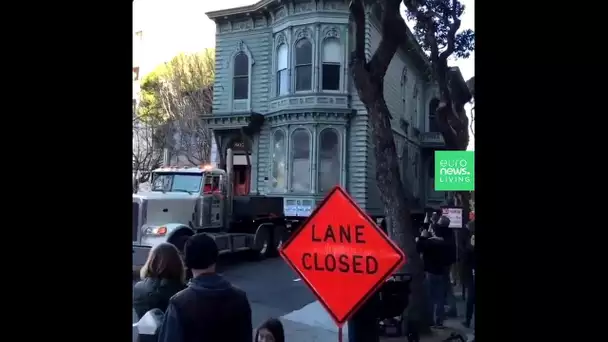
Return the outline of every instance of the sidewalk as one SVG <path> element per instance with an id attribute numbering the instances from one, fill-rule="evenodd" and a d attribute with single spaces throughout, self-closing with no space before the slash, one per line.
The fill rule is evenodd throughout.
<path id="1" fill-rule="evenodd" d="M 285 332 L 285 341 L 292 342 L 338 342 L 338 335 L 337 331 L 331 331 L 321 327 L 312 326 L 302 323 L 295 322 L 281 317 Z M 467 335 L 465 329 L 454 319 L 446 320 L 444 329 L 433 329 L 433 334 L 421 337 L 421 342 L 440 342 L 446 339 L 452 332 L 465 333 L 468 337 L 468 341 L 472 339 L 472 329 Z M 404 342 L 405 337 L 398 337 L 390 338 L 384 337 L 379 340 L 382 342 Z M 348 337 L 347 330 L 343 328 L 343 341 L 348 342 Z"/>
<path id="2" fill-rule="evenodd" d="M 460 295 L 460 290 L 455 289 L 456 299 L 457 301 L 458 317 L 452 318 L 447 318 L 444 322 L 444 328 L 440 329 L 432 328 L 432 335 L 421 336 L 420 342 L 440 342 L 449 337 L 451 333 L 457 333 L 467 337 L 467 341 L 471 341 L 473 338 L 474 329 L 465 327 L 461 324 L 464 320 L 465 308 L 465 304 Z M 395 338 L 380 338 L 381 342 L 404 342 L 404 337 L 397 337 Z"/>
<path id="3" fill-rule="evenodd" d="M 314 302 L 301 309 L 285 315 L 280 318 L 284 326 L 286 341 L 293 342 L 306 342 L 310 341 L 319 342 L 338 342 L 338 336 L 337 328 L 329 316 L 318 302 Z M 468 340 L 472 340 L 472 335 L 475 329 L 466 329 L 461 323 L 464 318 L 464 302 L 457 295 L 457 304 L 459 317 L 447 319 L 444 323 L 444 329 L 433 329 L 433 334 L 421 337 L 421 342 L 440 342 L 446 339 L 451 333 L 456 332 L 467 336 Z M 403 337 L 397 337 L 395 338 L 381 338 L 380 341 L 385 342 L 402 342 L 406 339 Z M 348 342 L 347 328 L 347 324 L 343 328 L 343 341 Z"/>

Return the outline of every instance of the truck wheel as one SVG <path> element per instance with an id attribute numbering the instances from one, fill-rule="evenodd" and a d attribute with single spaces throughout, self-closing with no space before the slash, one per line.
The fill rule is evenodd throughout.
<path id="1" fill-rule="evenodd" d="M 273 247 L 272 231 L 271 227 L 266 227 L 262 230 L 260 230 L 259 234 L 260 241 L 258 245 L 260 249 L 255 249 L 255 248 L 251 250 L 252 258 L 255 260 L 262 260 L 272 256 L 274 248 Z"/>
<path id="2" fill-rule="evenodd" d="M 274 250 L 273 252 L 276 257 L 280 254 L 278 252 L 286 240 L 287 238 L 287 231 L 285 226 L 275 226 L 274 233 Z"/>

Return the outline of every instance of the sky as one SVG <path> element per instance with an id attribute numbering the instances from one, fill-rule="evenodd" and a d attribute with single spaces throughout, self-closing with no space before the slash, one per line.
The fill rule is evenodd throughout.
<path id="1" fill-rule="evenodd" d="M 224 0 L 220 1 L 198 0 L 133 0 L 133 32 L 144 31 L 144 44 L 141 48 L 143 58 L 139 56 L 140 73 L 144 75 L 160 64 L 169 60 L 180 52 L 197 52 L 207 48 L 215 46 L 215 23 L 206 17 L 206 12 L 248 5 L 258 2 L 258 0 Z M 449 65 L 459 67 L 466 81 L 474 75 L 474 51 L 469 59 L 463 60 L 451 60 Z M 474 0 L 460 0 L 465 4 L 466 8 L 462 18 L 461 29 L 469 28 L 474 29 Z M 471 133 L 469 150 L 474 149 L 474 137 Z"/>

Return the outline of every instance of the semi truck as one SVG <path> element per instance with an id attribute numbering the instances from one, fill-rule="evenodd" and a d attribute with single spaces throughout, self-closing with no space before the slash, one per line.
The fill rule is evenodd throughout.
<path id="1" fill-rule="evenodd" d="M 197 167 L 163 167 L 152 171 L 150 191 L 133 193 L 133 217 L 132 226 L 133 248 L 133 270 L 141 267 L 145 262 L 152 247 L 164 242 L 172 243 L 182 253 L 186 239 L 196 233 L 204 232 L 213 237 L 218 246 L 219 253 L 223 254 L 244 251 L 259 259 L 276 256 L 277 250 L 288 236 L 291 226 L 296 226 L 305 217 L 286 218 L 284 211 L 284 198 L 250 194 L 242 195 L 233 171 L 233 152 L 228 148 L 225 170 L 210 165 Z"/>

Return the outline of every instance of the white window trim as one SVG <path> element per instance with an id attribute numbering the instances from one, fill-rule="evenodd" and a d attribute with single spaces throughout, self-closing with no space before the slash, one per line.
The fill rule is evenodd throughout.
<path id="1" fill-rule="evenodd" d="M 237 42 L 235 50 L 232 53 L 227 61 L 226 69 L 228 69 L 228 73 L 230 81 L 229 96 L 229 111 L 234 112 L 236 111 L 241 112 L 246 112 L 251 111 L 252 89 L 252 71 L 255 61 L 248 46 L 242 41 Z M 242 52 L 248 57 L 249 66 L 248 69 L 248 99 L 236 100 L 234 98 L 234 62 L 237 55 Z M 245 104 L 245 107 L 241 109 L 235 110 L 235 104 Z"/>
<path id="2" fill-rule="evenodd" d="M 281 42 L 276 46 L 275 51 L 274 58 L 275 62 L 274 69 L 274 81 L 273 81 L 275 89 L 274 92 L 276 97 L 285 96 L 291 94 L 291 76 L 290 53 L 289 45 L 285 42 Z M 279 76 L 279 71 L 286 70 L 288 75 L 287 90 L 286 94 L 280 94 L 280 89 L 279 85 L 280 81 Z M 287 68 L 279 70 L 278 68 L 279 62 L 278 57 L 279 59 L 279 53 L 278 55 L 279 49 L 283 46 L 285 46 L 287 51 Z"/>
<path id="3" fill-rule="evenodd" d="M 291 47 L 292 52 L 291 55 L 291 68 L 293 77 L 291 77 L 292 93 L 296 93 L 300 94 L 307 93 L 314 93 L 315 91 L 314 71 L 317 66 L 317 60 L 315 57 L 317 54 L 317 47 L 311 35 L 307 29 L 296 31 L 296 35 L 297 39 L 295 39 Z M 296 66 L 296 47 L 299 42 L 305 39 L 310 42 L 312 48 L 311 55 L 311 88 L 308 90 L 297 90 L 296 85 L 297 79 Z"/>
<path id="4" fill-rule="evenodd" d="M 289 193 L 302 193 L 309 194 L 315 191 L 312 180 L 313 174 L 312 170 L 313 154 L 313 139 L 314 135 L 309 127 L 300 125 L 295 125 L 289 128 L 288 157 L 288 180 L 287 184 Z M 305 130 L 309 135 L 309 162 L 308 166 L 309 172 L 308 171 L 309 180 L 311 187 L 308 192 L 295 192 L 292 188 L 292 174 L 291 169 L 293 165 L 292 140 L 294 133 L 300 130 Z"/>
<path id="5" fill-rule="evenodd" d="M 407 92 L 408 74 L 408 70 L 407 66 L 404 66 L 402 71 L 401 80 L 401 86 L 402 108 L 402 118 L 409 123 L 407 112 Z"/>
<path id="6" fill-rule="evenodd" d="M 271 147 L 269 150 L 269 158 L 272 158 L 274 151 L 275 147 L 275 143 L 274 138 L 277 131 L 282 131 L 285 141 L 285 145 L 284 150 L 285 154 L 286 164 L 284 167 L 285 177 L 286 175 L 285 184 L 285 188 L 280 190 L 272 187 L 270 184 L 268 187 L 268 191 L 274 193 L 287 193 L 289 188 L 290 170 L 291 159 L 289 151 L 290 141 L 289 135 L 286 129 L 280 128 L 276 128 L 271 130 L 270 141 Z M 272 181 L 273 175 L 274 162 L 275 161 L 271 160 L 270 165 L 269 175 L 268 179 Z"/>
<path id="7" fill-rule="evenodd" d="M 319 87 L 322 92 L 331 93 L 341 93 L 345 90 L 343 88 L 344 68 L 343 69 L 344 62 L 344 58 L 345 52 L 343 43 L 339 36 L 327 36 L 327 33 L 321 44 L 319 59 L 320 60 L 319 65 L 320 63 L 319 74 Z M 338 90 L 328 90 L 323 88 L 323 65 L 325 64 L 323 58 L 325 43 L 328 40 L 337 40 L 338 44 L 342 47 L 341 55 L 341 59 L 340 63 L 327 63 L 334 65 L 339 65 L 340 69 L 340 78 L 338 84 Z"/>
<path id="8" fill-rule="evenodd" d="M 288 75 L 289 79 L 288 86 L 288 93 L 282 96 L 285 96 L 291 94 L 292 89 L 292 51 L 290 47 L 290 31 L 283 31 L 275 33 L 273 44 L 273 50 L 274 52 L 272 62 L 272 69 L 273 71 L 271 75 L 272 84 L 271 85 L 271 92 L 275 98 L 281 96 L 278 94 L 277 81 L 277 71 L 278 53 L 278 49 L 282 44 L 286 44 L 287 48 L 288 60 Z"/>
<path id="9" fill-rule="evenodd" d="M 342 130 L 337 127 L 331 126 L 322 128 L 316 135 L 318 149 L 317 156 L 317 168 L 316 172 L 315 177 L 317 177 L 316 187 L 315 191 L 319 194 L 322 194 L 320 187 L 319 175 L 321 162 L 320 150 L 321 148 L 321 141 L 320 139 L 323 132 L 327 130 L 333 130 L 337 134 L 338 142 L 338 155 L 340 168 L 339 179 L 338 185 L 344 186 L 343 181 L 345 176 L 342 171 L 342 169 L 344 166 L 343 162 L 344 158 L 344 147 Z"/>

